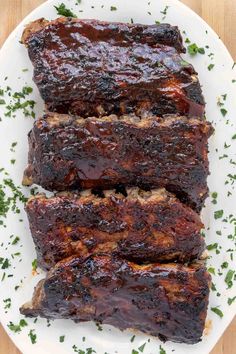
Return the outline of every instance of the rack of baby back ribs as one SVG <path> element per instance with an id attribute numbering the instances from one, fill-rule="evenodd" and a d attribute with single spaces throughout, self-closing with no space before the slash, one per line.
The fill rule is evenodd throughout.
<path id="1" fill-rule="evenodd" d="M 182 59 L 181 54 L 185 52 L 179 29 L 168 24 L 150 25 L 116 23 L 66 18 L 59 18 L 51 22 L 41 18 L 29 24 L 24 31 L 22 39 L 34 67 L 34 80 L 46 105 L 46 113 L 37 119 L 29 135 L 29 157 L 23 180 L 24 185 L 39 184 L 47 190 L 58 192 L 51 197 L 41 194 L 31 197 L 26 206 L 32 236 L 35 244 L 39 265 L 48 272 L 45 279 L 36 286 L 32 301 L 22 306 L 20 311 L 27 316 L 40 316 L 48 318 L 66 318 L 78 321 L 95 321 L 116 326 L 122 330 L 128 328 L 140 330 L 164 340 L 189 343 L 195 343 L 201 340 L 205 324 L 211 280 L 204 263 L 203 256 L 205 245 L 201 232 L 203 225 L 199 215 L 208 194 L 207 177 L 209 173 L 208 162 L 208 139 L 213 131 L 211 124 L 204 120 L 205 104 L 197 74 L 192 66 Z"/>

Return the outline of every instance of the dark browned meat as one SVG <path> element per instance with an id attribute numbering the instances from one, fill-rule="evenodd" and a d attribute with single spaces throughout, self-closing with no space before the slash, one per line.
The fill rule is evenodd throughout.
<path id="1" fill-rule="evenodd" d="M 103 115 L 112 113 L 121 114 L 134 112 L 140 116 L 145 110 L 160 116 L 164 114 L 176 114 L 202 117 L 205 105 L 197 75 L 192 66 L 181 58 L 179 52 L 184 52 L 181 35 L 177 27 L 173 27 L 167 24 L 154 25 L 150 26 L 146 25 L 103 22 L 96 20 L 88 20 L 60 18 L 51 22 L 41 19 L 29 24 L 22 36 L 22 40 L 28 48 L 29 55 L 34 67 L 34 79 L 49 110 L 64 113 L 70 113 L 80 115 L 85 117 L 93 115 Z"/>
<path id="2" fill-rule="evenodd" d="M 48 318 L 68 318 L 80 321 L 88 321 L 92 320 L 102 323 L 110 324 L 121 329 L 131 328 L 139 330 L 155 336 L 159 336 L 163 340 L 170 340 L 178 342 L 193 343 L 200 341 L 204 327 L 208 302 L 210 277 L 203 265 L 199 264 L 194 264 L 189 267 L 175 264 L 159 264 L 139 265 L 122 260 L 115 259 L 105 256 L 90 257 L 84 261 L 78 258 L 71 258 L 59 263 L 48 273 L 47 278 L 39 283 L 35 291 L 32 302 L 24 305 L 21 309 L 21 313 L 27 316 L 40 316 Z"/>
<path id="3" fill-rule="evenodd" d="M 204 240 L 200 232 L 203 226 L 198 215 L 188 207 L 182 204 L 173 196 L 162 189 L 145 192 L 136 188 L 127 189 L 127 197 L 112 191 L 105 191 L 103 198 L 94 196 L 90 191 L 83 192 L 81 196 L 68 193 L 48 198 L 43 195 L 32 197 L 28 202 L 26 206 L 31 231 L 36 247 L 39 265 L 48 270 L 59 261 L 72 255 L 85 256 L 102 252 L 109 254 L 114 254 L 127 259 L 138 262 L 156 262 L 173 260 L 188 261 L 198 257 L 202 254 L 204 247 Z"/>
<path id="4" fill-rule="evenodd" d="M 164 120 L 156 117 L 141 119 L 130 116 L 123 116 L 119 118 L 113 116 L 98 118 L 77 119 L 66 115 L 50 114 L 36 121 L 32 130 L 29 135 L 30 150 L 29 155 L 29 166 L 25 172 L 24 181 L 25 186 L 36 183 L 49 190 L 63 190 L 81 187 L 86 188 L 109 188 L 121 184 L 129 186 L 138 186 L 142 188 L 153 187 L 164 187 L 168 190 L 175 193 L 180 199 L 200 211 L 208 191 L 206 180 L 208 173 L 207 140 L 212 131 L 211 124 L 197 119 L 189 119 L 182 117 L 166 117 Z"/>

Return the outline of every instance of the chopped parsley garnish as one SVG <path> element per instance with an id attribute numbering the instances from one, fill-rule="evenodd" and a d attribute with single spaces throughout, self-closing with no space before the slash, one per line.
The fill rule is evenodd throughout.
<path id="1" fill-rule="evenodd" d="M 217 290 L 215 285 L 216 284 L 212 283 L 211 288 L 212 291 L 216 291 Z"/>
<path id="2" fill-rule="evenodd" d="M 8 298 L 3 300 L 4 305 L 4 309 L 9 309 L 11 306 L 11 298 Z"/>
<path id="3" fill-rule="evenodd" d="M 139 354 L 139 352 L 138 351 L 133 349 L 132 352 L 132 354 Z"/>
<path id="4" fill-rule="evenodd" d="M 166 352 L 162 346 L 160 344 L 159 349 L 159 354 L 166 354 Z"/>
<path id="5" fill-rule="evenodd" d="M 219 219 L 222 218 L 224 211 L 223 210 L 219 210 L 214 212 L 214 217 L 215 219 Z"/>
<path id="6" fill-rule="evenodd" d="M 17 235 L 12 242 L 12 245 L 16 245 L 20 239 Z"/>
<path id="7" fill-rule="evenodd" d="M 112 11 L 116 11 L 117 9 L 117 7 L 113 6 L 111 6 L 110 9 Z"/>
<path id="8" fill-rule="evenodd" d="M 133 335 L 130 340 L 130 342 L 133 342 L 136 336 L 134 335 Z"/>
<path id="9" fill-rule="evenodd" d="M 37 259 L 34 259 L 32 262 L 32 270 L 35 271 L 36 271 L 37 267 Z"/>
<path id="10" fill-rule="evenodd" d="M 232 270 L 228 270 L 228 271 L 225 278 L 225 283 L 227 284 L 228 288 L 231 288 L 233 285 L 233 278 L 235 273 L 236 272 Z"/>
<path id="11" fill-rule="evenodd" d="M 234 298 L 228 298 L 228 302 L 227 300 L 228 305 L 230 305 L 236 300 L 236 296 L 232 297 Z"/>
<path id="12" fill-rule="evenodd" d="M 11 264 L 10 263 L 8 258 L 5 258 L 5 259 L 2 263 L 1 269 L 5 269 L 4 270 L 10 267 Z M 1 265 L 1 261 L 0 263 Z"/>
<path id="13" fill-rule="evenodd" d="M 189 54 L 193 56 L 197 54 L 197 53 L 201 54 L 205 54 L 205 49 L 203 48 L 199 48 L 196 43 L 194 43 L 192 44 L 187 47 L 188 51 Z"/>
<path id="14" fill-rule="evenodd" d="M 17 202 L 19 201 L 23 203 L 24 203 L 28 200 L 27 199 L 23 194 L 20 189 L 20 187 L 15 186 L 12 180 L 13 179 L 8 178 L 7 179 L 3 179 L 3 184 L 0 184 L 0 217 L 6 217 L 7 211 L 11 210 L 15 213 L 19 213 L 20 211 L 18 207 L 17 206 Z M 10 196 L 6 191 L 7 188 L 10 193 Z M 2 168 L 1 172 L 5 171 Z M 7 174 L 6 171 L 5 174 Z"/>
<path id="15" fill-rule="evenodd" d="M 35 334 L 35 330 L 33 329 L 34 330 L 31 329 L 28 334 L 28 335 L 30 338 L 32 344 L 35 344 L 37 340 L 37 335 Z"/>
<path id="16" fill-rule="evenodd" d="M 10 151 L 13 152 L 15 152 L 14 148 L 16 147 L 17 143 L 18 142 L 13 142 L 11 145 Z"/>
<path id="17" fill-rule="evenodd" d="M 218 196 L 217 192 L 213 192 L 211 195 L 212 197 L 212 201 L 210 201 L 214 204 L 217 204 L 217 196 Z"/>
<path id="18" fill-rule="evenodd" d="M 169 6 L 167 6 L 164 8 L 165 9 L 159 12 L 164 15 L 162 18 L 162 20 L 164 20 L 167 14 L 167 12 L 169 8 Z"/>
<path id="19" fill-rule="evenodd" d="M 6 104 L 5 100 L 4 99 L 0 99 L 0 105 Z"/>
<path id="20" fill-rule="evenodd" d="M 232 137 L 233 140 L 236 139 L 236 135 L 235 133 Z"/>
<path id="21" fill-rule="evenodd" d="M 228 112 L 225 108 L 221 108 L 220 110 L 223 117 L 225 117 Z"/>
<path id="22" fill-rule="evenodd" d="M 77 18 L 76 14 L 73 13 L 70 9 L 66 8 L 65 4 L 63 3 L 62 3 L 58 6 L 54 6 L 54 7 L 56 10 L 58 15 L 64 16 L 66 17 L 70 17 Z"/>
<path id="23" fill-rule="evenodd" d="M 141 345 L 138 349 L 139 351 L 143 353 L 144 349 L 146 345 L 146 341 L 145 343 Z"/>
<path id="24" fill-rule="evenodd" d="M 223 316 L 223 312 L 217 307 L 212 307 L 211 310 L 213 312 L 219 316 L 221 319 Z"/>
<path id="25" fill-rule="evenodd" d="M 79 354 L 89 354 L 96 353 L 96 352 L 95 350 L 91 348 L 86 348 L 85 350 L 77 349 L 79 348 L 75 345 L 73 345 L 72 348 L 74 351 L 75 352 Z"/>
<path id="26" fill-rule="evenodd" d="M 65 339 L 65 335 L 59 337 L 59 342 L 62 343 L 63 343 Z"/>
<path id="27" fill-rule="evenodd" d="M 32 87 L 26 86 L 24 86 L 20 92 L 16 92 L 12 93 L 12 91 L 10 87 L 6 87 L 5 91 L 10 98 L 10 102 L 6 104 L 6 110 L 4 114 L 7 117 L 16 117 L 15 113 L 18 109 L 22 110 L 25 117 L 31 116 L 35 119 L 35 113 L 33 110 L 36 103 L 35 101 L 26 99 L 28 95 L 30 95 L 33 91 Z"/>
<path id="28" fill-rule="evenodd" d="M 26 321 L 23 319 L 22 318 L 19 322 L 19 324 L 14 324 L 14 323 L 10 321 L 8 325 L 7 325 L 10 330 L 16 333 L 21 332 L 22 328 L 27 326 L 28 325 Z"/>
<path id="29" fill-rule="evenodd" d="M 229 264 L 228 265 L 228 261 L 227 263 L 226 261 L 222 263 L 221 266 L 222 269 L 227 269 Z"/>
<path id="30" fill-rule="evenodd" d="M 208 70 L 211 71 L 214 67 L 215 65 L 214 64 L 211 64 L 208 66 Z"/>
<path id="31" fill-rule="evenodd" d="M 218 245 L 218 243 L 213 243 L 215 244 L 211 244 L 207 245 L 206 249 L 207 247 L 207 250 L 212 250 L 217 249 Z"/>
<path id="32" fill-rule="evenodd" d="M 211 267 L 209 267 L 208 270 L 208 272 L 212 273 L 211 274 L 215 275 L 215 268 Z"/>

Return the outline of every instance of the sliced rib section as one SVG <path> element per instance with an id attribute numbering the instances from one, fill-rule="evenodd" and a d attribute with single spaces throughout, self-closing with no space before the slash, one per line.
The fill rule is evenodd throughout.
<path id="1" fill-rule="evenodd" d="M 29 164 L 25 172 L 23 183 L 28 185 L 36 183 L 49 190 L 64 190 L 78 188 L 110 188 L 122 184 L 128 186 L 138 186 L 144 189 L 148 188 L 163 187 L 176 194 L 179 198 L 197 210 L 201 209 L 208 192 L 206 179 L 208 175 L 207 141 L 212 132 L 211 124 L 194 118 L 189 119 L 185 117 L 165 117 L 165 119 L 150 117 L 143 119 L 131 116 L 118 117 L 114 115 L 101 118 L 89 118 L 85 119 L 72 117 L 67 115 L 49 114 L 36 121 L 32 130 L 29 134 Z"/>
<path id="2" fill-rule="evenodd" d="M 80 321 L 88 321 L 92 320 L 102 323 L 110 324 L 121 329 L 131 328 L 139 330 L 155 336 L 159 336 L 163 340 L 169 340 L 191 344 L 200 341 L 204 327 L 208 302 L 210 277 L 203 265 L 199 264 L 193 264 L 189 267 L 175 264 L 157 264 L 139 265 L 129 262 L 112 258 L 108 256 L 97 256 L 82 260 L 78 258 L 71 258 L 59 263 L 48 274 L 46 278 L 39 283 L 35 290 L 32 302 L 24 305 L 21 309 L 21 313 L 27 316 L 40 316 L 48 318 L 68 318 Z"/>
<path id="3" fill-rule="evenodd" d="M 74 255 L 86 257 L 90 254 L 97 254 L 103 252 L 138 262 L 148 262 L 177 260 L 181 262 L 189 261 L 200 256 L 204 249 L 204 240 L 200 232 L 203 226 L 198 215 L 189 208 L 178 201 L 174 196 L 162 189 L 145 192 L 136 188 L 127 189 L 127 196 L 110 191 L 105 191 L 103 198 L 95 196 L 88 191 L 84 192 L 80 196 L 67 193 L 48 198 L 43 195 L 32 197 L 28 202 L 26 206 L 31 231 L 36 247 L 39 265 L 48 270 L 59 261 L 67 257 Z"/>
<path id="4" fill-rule="evenodd" d="M 167 114 L 176 114 L 203 117 L 205 104 L 197 74 L 192 66 L 181 58 L 179 52 L 184 52 L 181 35 L 178 28 L 167 24 L 153 25 L 146 25 L 104 22 L 96 20 L 88 20 L 59 18 L 51 22 L 41 19 L 29 24 L 22 35 L 22 42 L 27 46 L 30 59 L 34 67 L 34 80 L 49 110 L 64 113 L 70 113 L 85 116 L 96 115 L 100 116 L 112 113 L 121 114 L 135 112 L 138 116 L 148 111 L 160 116 Z"/>

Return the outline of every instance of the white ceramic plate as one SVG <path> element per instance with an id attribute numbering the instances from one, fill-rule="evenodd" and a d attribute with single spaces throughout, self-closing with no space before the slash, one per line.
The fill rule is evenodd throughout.
<path id="1" fill-rule="evenodd" d="M 99 331 L 94 323 L 75 324 L 71 321 L 58 320 L 50 323 L 43 319 L 38 319 L 36 323 L 31 319 L 27 319 L 27 325 L 17 334 L 8 328 L 10 321 L 17 325 L 22 318 L 18 310 L 20 305 L 31 298 L 33 287 L 43 275 L 39 270 L 37 275 L 32 274 L 32 262 L 35 257 L 35 253 L 22 203 L 19 203 L 20 215 L 8 210 L 6 217 L 0 217 L 4 225 L 0 225 L 1 234 L 0 239 L 0 275 L 0 320 L 15 343 L 23 353 L 65 354 L 77 352 L 81 354 L 97 353 L 102 354 L 106 353 L 131 354 L 133 349 L 141 353 L 140 347 L 145 343 L 143 354 L 159 354 L 161 344 L 166 353 L 184 354 L 208 354 L 236 313 L 236 300 L 229 306 L 228 299 L 236 296 L 236 285 L 234 281 L 231 288 L 227 289 L 225 278 L 228 272 L 228 279 L 233 273 L 228 270 L 234 271 L 236 255 L 235 251 L 236 229 L 235 231 L 236 201 L 234 183 L 236 186 L 236 139 L 231 138 L 236 134 L 236 81 L 236 72 L 233 68 L 233 61 L 220 39 L 205 22 L 189 9 L 177 0 L 82 0 L 81 4 L 76 4 L 76 0 L 64 0 L 65 5 L 70 8 L 81 18 L 95 18 L 113 21 L 130 22 L 132 17 L 134 22 L 152 24 L 157 20 L 177 25 L 184 32 L 183 36 L 199 46 L 205 48 L 205 54 L 198 54 L 192 58 L 189 54 L 185 56 L 195 67 L 199 74 L 207 104 L 207 119 L 212 122 L 216 130 L 210 141 L 210 169 L 209 186 L 211 192 L 217 192 L 216 203 L 211 203 L 214 198 L 209 197 L 202 215 L 206 226 L 206 243 L 213 245 L 208 263 L 213 273 L 213 282 L 217 290 L 211 292 L 206 332 L 201 343 L 192 346 L 168 342 L 163 344 L 157 339 L 136 333 L 134 341 L 129 341 L 134 333 L 130 331 L 122 332 L 109 326 L 103 326 L 103 330 Z M 25 99 L 21 98 L 21 103 L 31 98 L 37 102 L 34 109 L 37 117 L 42 113 L 43 105 L 36 88 L 32 81 L 32 68 L 25 49 L 19 42 L 24 25 L 33 20 L 42 17 L 49 19 L 57 17 L 54 6 L 59 4 L 60 0 L 51 0 L 36 9 L 14 30 L 0 51 L 0 87 L 5 91 L 10 87 L 12 93 L 21 91 L 24 86 L 33 87 L 33 91 Z M 5 105 L 0 103 L 0 140 L 1 144 L 0 167 L 5 168 L 0 174 L 1 179 L 11 178 L 16 186 L 21 184 L 22 174 L 27 162 L 27 133 L 33 125 L 33 118 L 25 117 L 21 109 L 16 110 L 15 117 L 4 116 L 8 110 Z M 10 103 L 11 107 L 18 100 L 10 97 L 6 91 L 0 99 Z M 223 315 L 222 319 L 210 309 L 218 306 Z M 29 333 L 37 335 L 36 343 L 32 345 Z M 222 262 L 228 262 L 228 268 L 221 269 Z M 21 189 L 25 195 L 29 194 L 28 188 Z M 59 340 L 59 336 L 65 336 L 63 344 Z M 222 107 L 216 104 L 221 96 Z M 5 192 L 11 196 L 11 190 L 7 187 Z M 207 68 L 210 64 L 215 64 L 211 71 Z M 168 6 L 167 15 L 161 12 Z M 111 6 L 115 6 L 117 10 L 111 11 Z M 93 348 L 93 352 L 85 348 Z M 16 235 L 20 238 L 17 243 Z"/>

